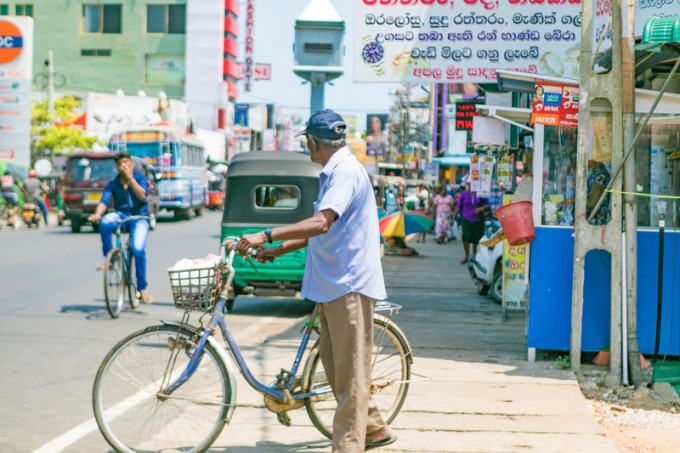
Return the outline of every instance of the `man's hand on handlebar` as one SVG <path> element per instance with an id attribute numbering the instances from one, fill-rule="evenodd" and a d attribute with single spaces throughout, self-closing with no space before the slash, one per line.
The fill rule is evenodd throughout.
<path id="1" fill-rule="evenodd" d="M 257 254 L 253 256 L 254 260 L 261 263 L 268 263 L 273 261 L 278 255 L 276 252 L 277 248 L 275 247 L 259 247 L 257 250 Z"/>
<path id="2" fill-rule="evenodd" d="M 249 256 L 249 249 L 258 249 L 264 244 L 267 239 L 263 231 L 259 233 L 247 234 L 242 236 L 240 240 L 236 245 L 236 250 L 240 255 L 244 257 Z"/>
<path id="3" fill-rule="evenodd" d="M 93 214 L 88 217 L 88 218 L 90 222 L 94 224 L 99 223 L 99 222 L 101 219 L 101 215 L 95 214 Z"/>

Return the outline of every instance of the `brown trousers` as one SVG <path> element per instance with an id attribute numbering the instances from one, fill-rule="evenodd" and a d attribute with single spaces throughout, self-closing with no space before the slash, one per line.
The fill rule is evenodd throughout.
<path id="1" fill-rule="evenodd" d="M 365 448 L 366 435 L 374 433 L 387 426 L 372 399 L 369 391 L 373 343 L 373 317 L 376 301 L 357 293 L 349 293 L 333 301 L 320 304 L 320 341 L 319 352 L 329 381 L 337 401 L 337 406 L 333 423 L 333 453 L 353 453 L 363 452 Z"/>

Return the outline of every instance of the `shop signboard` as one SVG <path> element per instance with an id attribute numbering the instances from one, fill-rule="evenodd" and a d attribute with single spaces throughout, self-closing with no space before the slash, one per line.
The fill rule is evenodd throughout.
<path id="1" fill-rule="evenodd" d="M 183 85 L 185 82 L 185 76 L 186 72 L 185 65 L 185 55 L 160 54 L 147 54 L 145 64 L 145 84 L 170 85 Z"/>
<path id="2" fill-rule="evenodd" d="M 423 170 L 423 178 L 430 181 L 434 184 L 438 181 L 439 177 L 439 162 L 431 162 L 423 161 L 421 167 Z"/>
<path id="3" fill-rule="evenodd" d="M 28 165 L 30 161 L 30 138 L 31 104 L 30 106 L 33 50 L 33 19 L 29 17 L 15 17 L 3 16 L 0 22 L 0 157 L 12 159 Z"/>
<path id="4" fill-rule="evenodd" d="M 581 21 L 581 0 L 566 0 L 561 2 L 516 0 L 444 0 L 421 2 L 414 0 L 391 1 L 355 0 L 355 23 L 354 82 L 454 83 L 491 83 L 496 81 L 496 69 L 506 69 L 552 76 L 576 76 L 579 72 Z"/>
<path id="5" fill-rule="evenodd" d="M 246 4 L 245 45 L 245 64 L 243 82 L 244 80 L 244 91 L 249 92 L 251 91 L 251 85 L 253 80 L 254 70 L 254 22 L 255 0 L 247 0 Z"/>
<path id="6" fill-rule="evenodd" d="M 251 68 L 252 72 L 251 76 L 255 81 L 264 80 L 271 80 L 271 74 L 272 69 L 271 64 L 267 63 L 253 63 Z M 242 61 L 239 65 L 240 76 L 244 81 L 246 77 L 247 64 Z"/>
<path id="7" fill-rule="evenodd" d="M 554 126 L 565 126 L 578 127 L 578 119 L 579 90 L 577 86 L 563 85 L 537 81 L 536 84 L 531 121 L 535 124 L 540 124 Z"/>
<path id="8" fill-rule="evenodd" d="M 510 245 L 508 241 L 504 241 L 503 270 L 503 299 L 502 304 L 504 309 L 526 309 L 528 305 L 528 268 L 529 244 L 525 244 L 517 246 Z"/>

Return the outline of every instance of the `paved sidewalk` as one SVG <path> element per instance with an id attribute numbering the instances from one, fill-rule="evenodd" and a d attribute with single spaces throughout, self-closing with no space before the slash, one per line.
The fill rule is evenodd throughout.
<path id="1" fill-rule="evenodd" d="M 422 253 L 421 257 L 385 256 L 383 263 L 390 301 L 404 305 L 395 320 L 408 337 L 414 350 L 415 359 L 412 370 L 432 380 L 412 384 L 405 405 L 392 425 L 400 439 L 394 444 L 374 451 L 398 452 L 512 453 L 516 452 L 565 453 L 606 453 L 619 451 L 612 440 L 607 438 L 587 405 L 572 372 L 554 369 L 553 362 L 526 362 L 525 312 L 510 312 L 505 323 L 501 322 L 501 308 L 488 297 L 479 296 L 469 278 L 466 267 L 459 263 L 463 248 L 458 241 L 437 246 L 429 237 L 427 244 L 411 244 Z M 233 420 L 210 451 L 245 452 L 330 452 L 329 441 L 323 439 L 311 424 L 304 410 L 290 412 L 294 426 L 287 428 L 278 424 L 274 415 L 264 409 L 262 399 L 241 380 L 238 406 Z M 298 325 L 289 331 L 269 337 L 264 349 L 243 352 L 263 367 L 253 372 L 272 375 L 278 370 L 272 367 L 287 363 L 294 354 L 300 329 Z"/>

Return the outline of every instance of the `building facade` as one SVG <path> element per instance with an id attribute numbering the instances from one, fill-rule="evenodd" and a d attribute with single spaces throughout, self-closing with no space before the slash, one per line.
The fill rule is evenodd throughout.
<path id="1" fill-rule="evenodd" d="M 225 124 L 221 119 L 228 110 L 229 101 L 235 99 L 238 73 L 236 37 L 238 33 L 238 5 L 236 0 L 109 0 L 74 0 L 66 1 L 44 0 L 0 0 L 0 15 L 27 15 L 33 17 L 35 26 L 34 75 L 34 91 L 47 90 L 47 52 L 53 50 L 53 60 L 55 91 L 67 93 L 119 93 L 157 97 L 162 91 L 168 98 L 185 100 L 191 111 L 197 110 L 200 127 L 214 129 Z"/>

